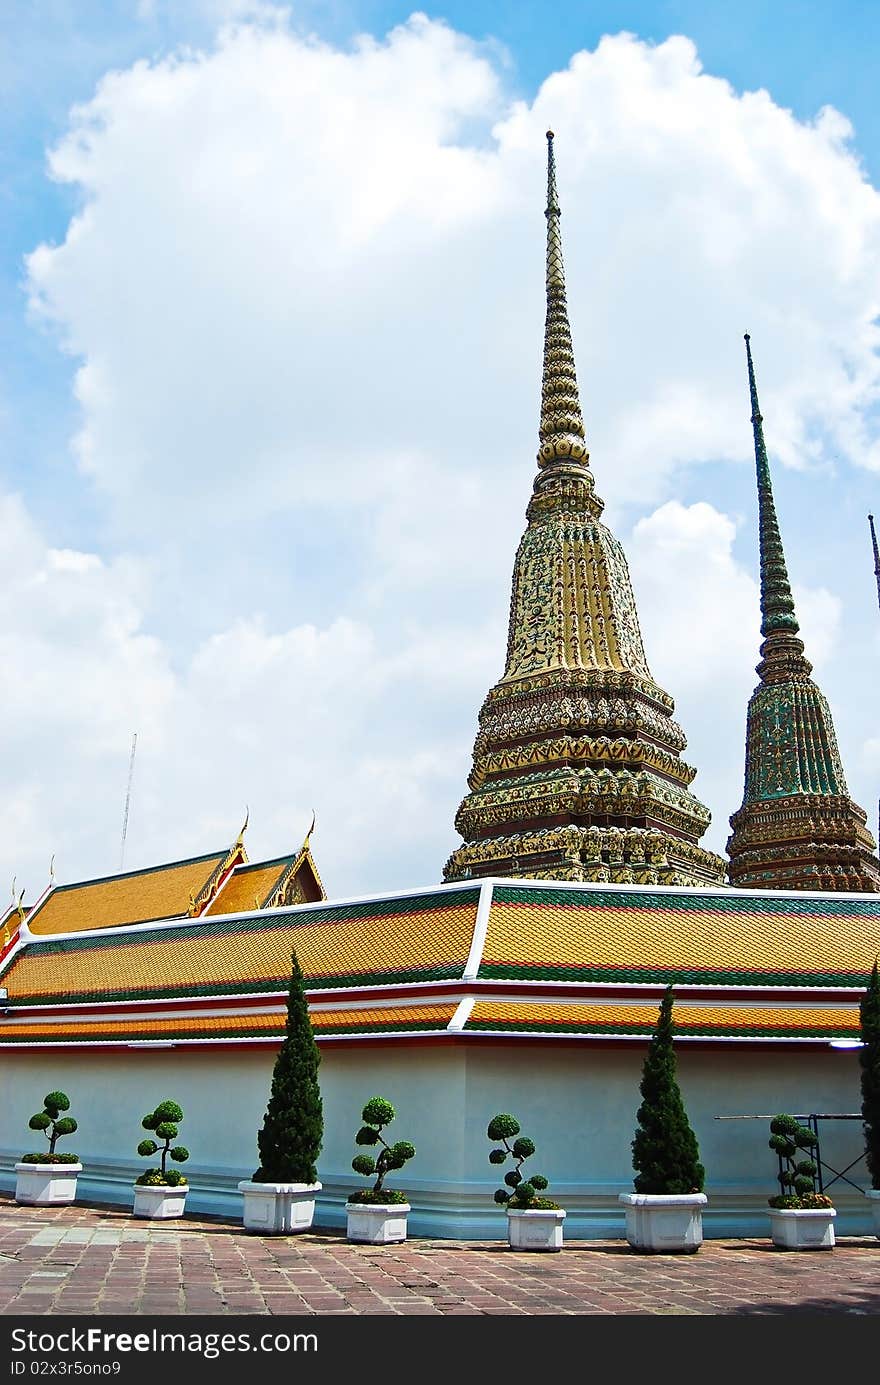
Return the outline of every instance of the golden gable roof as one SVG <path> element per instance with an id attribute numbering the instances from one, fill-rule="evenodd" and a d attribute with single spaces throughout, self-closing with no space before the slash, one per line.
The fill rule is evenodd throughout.
<path id="1" fill-rule="evenodd" d="M 219 884 L 225 866 L 229 870 L 242 851 L 240 847 L 232 854 L 229 849 L 168 864 L 68 885 L 54 886 L 28 918 L 28 929 L 37 936 L 56 935 L 187 916 L 193 901 L 210 894 L 211 884 Z"/>

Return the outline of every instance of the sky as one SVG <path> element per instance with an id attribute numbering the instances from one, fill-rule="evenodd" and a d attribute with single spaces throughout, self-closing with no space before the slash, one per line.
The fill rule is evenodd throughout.
<path id="1" fill-rule="evenodd" d="M 695 793 L 713 812 L 704 844 L 721 852 L 742 798 L 745 716 L 759 652 L 756 496 L 743 332 L 750 332 L 780 523 L 807 654 L 831 706 L 850 791 L 876 831 L 880 762 L 876 709 L 880 624 L 867 515 L 880 507 L 880 129 L 874 68 L 880 11 L 873 3 L 459 3 L 416 11 L 393 3 L 243 3 L 239 0 L 7 0 L 0 17 L 0 568 L 0 652 L 2 656 L 0 891 L 37 897 L 53 872 L 60 883 L 223 849 L 250 815 L 246 843 L 254 861 L 295 850 L 316 813 L 312 849 L 331 898 L 434 885 L 459 841 L 452 820 L 465 790 L 481 701 L 503 671 L 511 572 L 535 469 L 544 302 L 545 129 L 554 128 L 570 312 L 581 396 L 597 491 L 629 560 L 648 661 L 686 732 Z M 137 736 L 126 832 L 122 835 L 132 742 Z"/>

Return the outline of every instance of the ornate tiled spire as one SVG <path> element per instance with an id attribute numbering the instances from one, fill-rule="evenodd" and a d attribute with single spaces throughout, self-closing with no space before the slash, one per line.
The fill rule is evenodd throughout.
<path id="1" fill-rule="evenodd" d="M 868 517 L 871 535 L 874 560 L 874 570 L 878 593 L 878 603 L 880 603 L 880 550 L 878 550 L 878 544 L 874 524 L 873 514 L 869 514 Z"/>
<path id="2" fill-rule="evenodd" d="M 744 805 L 730 818 L 733 833 L 728 842 L 732 884 L 762 888 L 880 890 L 880 867 L 871 853 L 875 844 L 865 827 L 866 814 L 850 799 L 841 763 L 830 707 L 811 677 L 812 666 L 804 654 L 777 519 L 749 339 L 745 335 L 756 462 L 759 520 L 761 632 L 763 637 L 757 671 L 761 680 L 748 705 Z"/>
<path id="3" fill-rule="evenodd" d="M 595 494 L 580 404 L 566 300 L 553 138 L 548 131 L 546 316 L 537 473 L 514 569 L 505 673 L 483 703 L 468 794 L 457 811 L 456 827 L 466 842 L 446 862 L 445 880 L 491 875 L 673 884 L 714 884 L 723 880 L 724 862 L 698 845 L 711 816 L 688 788 L 696 772 L 679 758 L 687 740 L 673 718 L 674 702 L 653 680 L 646 659 L 625 556 L 619 542 L 599 520 L 604 506 Z"/>
<path id="4" fill-rule="evenodd" d="M 548 184 L 545 214 L 547 223 L 546 274 L 546 311 L 538 463 L 541 468 L 552 466 L 562 460 L 589 461 L 581 410 L 567 305 L 561 235 L 561 212 L 558 201 L 552 131 L 548 131 Z"/>

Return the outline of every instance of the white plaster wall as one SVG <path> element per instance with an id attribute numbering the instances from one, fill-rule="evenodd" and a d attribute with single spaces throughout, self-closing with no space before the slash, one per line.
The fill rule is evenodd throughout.
<path id="1" fill-rule="evenodd" d="M 324 1186 L 316 1214 L 320 1225 L 342 1226 L 346 1193 L 364 1183 L 350 1168 L 362 1106 L 373 1095 L 385 1096 L 398 1110 L 388 1135 L 415 1143 L 417 1157 L 392 1179 L 411 1196 L 410 1234 L 499 1239 L 506 1235 L 505 1218 L 491 1198 L 505 1170 L 488 1165 L 487 1121 L 499 1111 L 511 1111 L 538 1146 L 533 1166 L 551 1179 L 551 1194 L 567 1208 L 567 1237 L 622 1237 L 623 1217 L 616 1195 L 632 1188 L 631 1152 L 645 1044 L 601 1048 L 590 1044 L 503 1045 L 491 1041 L 433 1047 L 399 1042 L 382 1046 L 323 1047 L 320 1075 L 326 1129 L 318 1174 Z M 148 1164 L 136 1155 L 143 1114 L 161 1099 L 175 1099 L 186 1111 L 179 1138 L 191 1150 L 189 1208 L 238 1218 L 242 1208 L 236 1185 L 258 1166 L 256 1138 L 268 1100 L 274 1054 L 271 1050 L 181 1049 L 113 1052 L 5 1052 L 0 1067 L 0 1188 L 14 1188 L 13 1162 L 27 1149 L 41 1146 L 26 1124 L 48 1090 L 65 1089 L 80 1128 L 64 1145 L 84 1160 L 79 1192 L 88 1199 L 130 1204 L 132 1180 Z M 857 1054 L 818 1048 L 799 1051 L 683 1048 L 678 1053 L 679 1080 L 707 1173 L 705 1235 L 767 1235 L 766 1199 L 775 1189 L 775 1158 L 767 1146 L 767 1121 L 715 1121 L 716 1115 L 859 1111 L 860 1099 Z M 822 1158 L 839 1169 L 862 1151 L 860 1122 L 821 1124 Z M 840 1234 L 869 1234 L 867 1199 L 838 1183 L 833 1188 Z M 849 1174 L 862 1188 L 869 1185 L 863 1162 Z"/>
<path id="2" fill-rule="evenodd" d="M 584 1236 L 622 1235 L 623 1217 L 615 1205 L 618 1192 L 632 1191 L 631 1143 L 634 1135 L 646 1045 L 636 1044 L 602 1048 L 592 1045 L 503 1046 L 490 1043 L 468 1048 L 465 1124 L 465 1179 L 478 1180 L 506 1172 L 488 1165 L 487 1121 L 499 1111 L 510 1111 L 538 1147 L 531 1166 L 551 1179 L 549 1194 L 569 1209 L 567 1232 Z M 677 1049 L 678 1080 L 704 1165 L 709 1206 L 704 1215 L 704 1230 L 708 1235 L 766 1234 L 766 1199 L 778 1190 L 776 1157 L 768 1146 L 768 1120 L 716 1120 L 719 1115 L 858 1113 L 861 1105 L 858 1058 L 852 1051 L 811 1048 L 801 1050 Z M 819 1123 L 822 1160 L 840 1171 L 864 1150 L 861 1121 Z M 867 1234 L 870 1224 L 867 1199 L 840 1181 L 830 1189 L 838 1209 L 838 1228 L 842 1233 Z M 870 1182 L 862 1159 L 847 1176 L 864 1189 Z"/>

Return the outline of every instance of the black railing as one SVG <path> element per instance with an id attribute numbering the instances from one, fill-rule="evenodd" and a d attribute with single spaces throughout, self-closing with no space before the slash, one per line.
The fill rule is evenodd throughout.
<path id="1" fill-rule="evenodd" d="M 824 1193 L 835 1183 L 841 1180 L 863 1194 L 866 1190 L 847 1176 L 850 1170 L 865 1159 L 865 1148 L 840 1171 L 822 1159 L 819 1132 L 819 1121 L 855 1121 L 864 1122 L 861 1114 L 816 1113 L 802 1114 L 793 1114 L 794 1118 L 811 1129 L 816 1138 L 816 1144 L 812 1152 L 812 1156 L 817 1166 L 816 1179 L 819 1193 Z M 775 1118 L 771 1115 L 718 1115 L 715 1120 L 759 1120 L 769 1122 Z M 828 1181 L 824 1179 L 823 1170 L 835 1175 Z M 783 1164 L 780 1158 L 780 1171 Z"/>

